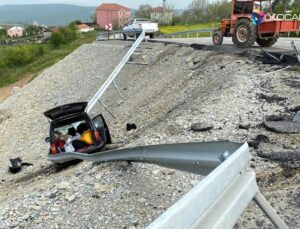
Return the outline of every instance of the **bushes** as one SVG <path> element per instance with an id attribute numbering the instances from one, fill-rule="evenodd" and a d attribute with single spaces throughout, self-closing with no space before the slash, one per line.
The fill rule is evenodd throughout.
<path id="1" fill-rule="evenodd" d="M 50 38 L 50 42 L 52 46 L 57 47 L 58 47 L 62 44 L 64 43 L 64 39 L 62 33 L 60 32 L 53 32 Z"/>
<path id="2" fill-rule="evenodd" d="M 70 24 L 70 25 L 64 28 L 61 28 L 58 32 L 54 32 L 51 37 L 50 40 L 51 45 L 56 48 L 63 44 L 67 44 L 72 41 L 76 39 L 77 35 L 76 30 L 76 28 L 74 24 Z"/>
<path id="3" fill-rule="evenodd" d="M 39 45 L 21 45 L 19 46 L 9 47 L 8 46 L 4 52 L 4 57 L 0 62 L 0 67 L 2 61 L 2 67 L 6 66 L 10 67 L 15 66 L 21 66 L 32 62 L 33 61 L 38 57 L 43 55 L 44 54 L 44 50 L 43 46 Z"/>

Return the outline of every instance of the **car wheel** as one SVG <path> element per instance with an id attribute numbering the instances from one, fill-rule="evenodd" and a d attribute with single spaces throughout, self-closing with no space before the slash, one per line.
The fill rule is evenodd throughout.
<path id="1" fill-rule="evenodd" d="M 234 44 L 238 47 L 243 48 L 251 47 L 255 42 L 257 39 L 257 26 L 254 25 L 250 20 L 246 19 L 242 18 L 244 19 L 240 19 L 236 24 L 234 28 L 233 35 L 232 39 Z"/>
<path id="2" fill-rule="evenodd" d="M 149 34 L 150 38 L 150 39 L 154 39 L 154 34 Z"/>
<path id="3" fill-rule="evenodd" d="M 123 34 L 123 39 L 126 40 L 127 40 L 127 36 L 124 32 Z"/>

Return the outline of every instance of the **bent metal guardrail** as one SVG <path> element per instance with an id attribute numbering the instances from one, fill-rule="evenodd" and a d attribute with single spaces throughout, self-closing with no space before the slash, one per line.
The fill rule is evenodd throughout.
<path id="1" fill-rule="evenodd" d="M 146 31 L 142 30 L 138 38 L 131 47 L 121 61 L 108 78 L 96 93 L 93 98 L 89 101 L 87 106 L 85 110 L 88 114 L 90 112 L 95 105 L 100 99 L 107 89 L 117 76 L 124 66 L 136 49 L 141 43 L 144 40 L 145 36 L 145 32 Z"/>
<path id="2" fill-rule="evenodd" d="M 278 228 L 288 228 L 269 204 L 260 192 L 257 185 L 254 171 L 248 168 L 250 157 L 248 143 L 242 144 L 230 142 L 205 142 L 203 143 L 192 143 L 170 144 L 146 146 L 101 152 L 93 155 L 88 155 L 74 152 L 72 153 L 62 153 L 58 155 L 53 155 L 49 154 L 48 159 L 56 163 L 62 163 L 74 159 L 78 159 L 96 162 L 121 161 L 128 161 L 150 163 L 207 176 L 196 186 L 147 227 L 149 229 L 161 229 L 208 228 L 232 228 L 238 219 L 249 204 L 253 200 L 257 203 L 274 225 Z"/>
<path id="3" fill-rule="evenodd" d="M 132 33 L 135 38 L 140 34 L 142 33 L 142 29 L 134 29 L 130 31 L 121 31 L 123 30 L 115 31 L 110 31 L 98 33 L 96 36 L 96 41 L 111 40 L 119 40 L 124 39 L 124 34 L 128 35 L 127 36 Z"/>

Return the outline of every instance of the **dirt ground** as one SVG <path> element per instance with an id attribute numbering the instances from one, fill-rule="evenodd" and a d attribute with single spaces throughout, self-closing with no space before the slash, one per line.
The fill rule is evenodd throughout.
<path id="1" fill-rule="evenodd" d="M 276 71 L 287 66 L 262 64 L 259 51 L 238 54 L 229 54 L 172 45 L 146 43 L 133 55 L 131 64 L 127 64 L 116 81 L 125 99 L 121 100 L 113 88 L 109 89 L 103 100 L 115 115 L 115 120 L 103 107 L 97 106 L 92 114 L 103 113 L 108 123 L 115 145 L 121 147 L 126 147 L 151 144 L 227 140 L 237 142 L 248 142 L 251 148 L 251 161 L 249 165 L 257 174 L 257 182 L 262 193 L 290 228 L 300 228 L 300 190 L 299 159 L 300 133 L 279 133 L 266 129 L 264 121 L 290 121 L 295 114 L 300 103 L 299 89 L 300 75 L 299 67 L 293 66 L 281 71 Z M 58 172 L 53 167 L 46 159 L 48 148 L 42 141 L 47 136 L 48 124 L 42 113 L 49 108 L 69 102 L 82 101 L 89 99 L 110 73 L 128 49 L 129 42 L 106 42 L 83 46 L 56 65 L 46 71 L 0 105 L 1 156 L 0 185 L 0 227 L 32 228 L 68 228 L 72 227 L 105 228 L 144 228 L 200 181 L 202 177 L 156 166 L 136 163 L 131 167 L 123 163 L 93 164 L 86 162 L 75 165 Z M 272 228 L 271 224 L 256 205 L 252 203 L 237 223 L 235 228 Z M 21 155 L 24 161 L 32 162 L 35 166 L 24 168 L 20 174 L 12 175 L 7 173 L 8 159 Z M 203 132 L 196 132 L 190 129 L 193 123 L 205 123 L 213 128 Z M 136 123 L 137 130 L 126 132 L 126 123 Z"/>
<path id="2" fill-rule="evenodd" d="M 0 103 L 4 101 L 4 100 L 10 96 L 17 90 L 18 90 L 28 83 L 33 78 L 31 77 L 26 77 L 21 80 L 15 83 L 5 87 L 0 88 Z"/>

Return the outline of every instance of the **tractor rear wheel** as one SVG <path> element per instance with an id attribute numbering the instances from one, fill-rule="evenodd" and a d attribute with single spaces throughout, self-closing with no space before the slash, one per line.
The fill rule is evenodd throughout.
<path id="1" fill-rule="evenodd" d="M 273 37 L 275 38 L 269 38 L 265 39 L 257 38 L 257 41 L 256 42 L 262 47 L 270 47 L 276 43 L 278 39 L 278 37 Z"/>
<path id="2" fill-rule="evenodd" d="M 221 45 L 223 42 L 223 35 L 221 31 L 218 31 L 214 33 L 213 36 L 213 41 L 214 45 Z"/>
<path id="3" fill-rule="evenodd" d="M 233 35 L 232 39 L 234 44 L 238 47 L 243 48 L 251 47 L 255 42 L 257 39 L 257 28 L 250 20 L 243 18 L 244 19 L 240 19 L 236 24 L 234 28 Z"/>

